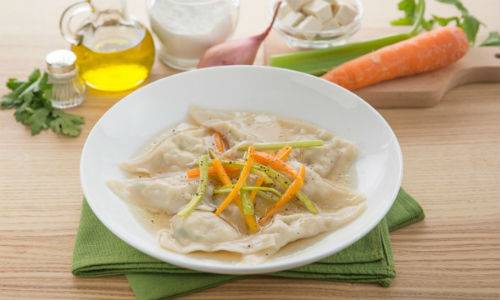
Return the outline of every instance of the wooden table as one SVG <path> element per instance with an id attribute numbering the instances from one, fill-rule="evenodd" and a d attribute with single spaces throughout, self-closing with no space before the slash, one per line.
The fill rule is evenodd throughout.
<path id="1" fill-rule="evenodd" d="M 233 282 L 185 297 L 191 299 L 333 299 L 389 298 L 400 299 L 500 299 L 500 84 L 476 84 L 458 88 L 447 95 L 440 106 L 428 109 L 382 110 L 381 112 L 394 129 L 401 143 L 404 155 L 404 186 L 424 206 L 427 216 L 425 221 L 397 231 L 392 236 L 398 276 L 390 288 L 382 288 L 374 285 L 338 283 L 318 281 L 262 278 L 257 277 Z M 75 139 L 58 137 L 49 132 L 32 137 L 24 127 L 14 121 L 11 111 L 0 111 L 0 299 L 132 299 L 133 295 L 124 277 L 84 279 L 74 277 L 69 273 L 73 246 L 78 225 L 82 194 L 79 183 L 78 166 L 81 148 L 89 131 L 100 116 L 123 95 L 107 95 L 90 93 L 84 105 L 73 111 L 85 116 L 86 124 L 82 135 Z M 66 46 L 57 29 L 58 14 L 73 1 L 19 1 L 0 1 L 0 79 L 2 83 L 12 76 L 23 78 L 36 66 L 42 66 L 44 56 L 48 51 Z M 268 13 L 267 0 L 244 0 L 237 35 L 246 35 L 263 27 Z M 383 27 L 397 15 L 395 0 L 377 1 L 365 0 L 366 14 L 364 26 L 372 28 Z M 465 1 L 472 12 L 493 28 L 500 28 L 500 1 L 496 0 Z M 145 21 L 144 1 L 129 1 L 131 12 Z M 156 63 L 153 78 L 163 77 L 173 71 Z M 429 11 L 446 14 L 451 10 L 432 2 Z M 6 91 L 2 86 L 0 95 Z"/>

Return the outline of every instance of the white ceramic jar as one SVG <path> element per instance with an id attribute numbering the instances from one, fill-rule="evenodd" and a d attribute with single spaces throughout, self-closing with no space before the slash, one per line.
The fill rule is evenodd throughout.
<path id="1" fill-rule="evenodd" d="M 162 62 L 174 68 L 182 70 L 187 70 L 195 68 L 200 58 L 207 49 L 216 44 L 223 42 L 231 36 L 236 26 L 238 16 L 239 0 L 148 0 L 147 3 L 149 16 L 152 30 L 161 42 L 161 47 L 159 51 L 159 57 Z"/>

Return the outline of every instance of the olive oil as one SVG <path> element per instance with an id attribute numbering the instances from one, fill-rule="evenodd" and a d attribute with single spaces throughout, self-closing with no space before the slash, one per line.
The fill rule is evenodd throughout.
<path id="1" fill-rule="evenodd" d="M 148 76 L 154 61 L 155 54 L 154 43 L 151 35 L 148 30 L 141 26 L 130 26 L 122 25 L 120 26 L 100 26 L 97 30 L 93 29 L 91 35 L 84 36 L 82 43 L 72 46 L 73 51 L 77 57 L 77 65 L 79 69 L 80 75 L 87 85 L 95 89 L 105 91 L 121 91 L 131 89 L 141 84 Z"/>

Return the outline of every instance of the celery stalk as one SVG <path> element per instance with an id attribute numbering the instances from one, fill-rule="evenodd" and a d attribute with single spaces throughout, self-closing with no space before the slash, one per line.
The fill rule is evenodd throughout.
<path id="1" fill-rule="evenodd" d="M 318 76 L 323 74 L 335 67 L 355 58 L 389 45 L 408 39 L 418 34 L 420 29 L 425 9 L 425 0 L 418 0 L 416 10 L 416 17 L 415 22 L 412 28 L 409 32 L 400 34 L 393 35 L 375 39 L 322 49 L 296 52 L 292 53 L 276 55 L 270 57 L 269 62 L 269 66 L 284 68 L 298 71 Z"/>
<path id="2" fill-rule="evenodd" d="M 246 215 L 250 215 L 253 216 L 254 214 L 254 207 L 252 202 L 249 197 L 248 192 L 249 191 L 242 190 L 240 193 L 241 197 L 241 201 L 243 209 L 243 213 Z"/>
<path id="3" fill-rule="evenodd" d="M 324 144 L 324 140 L 304 140 L 300 141 L 279 142 L 273 143 L 259 143 L 251 144 L 254 146 L 255 150 L 275 150 L 280 149 L 286 146 L 289 146 L 293 148 L 307 148 L 321 146 Z M 243 145 L 238 148 L 238 150 L 245 150 L 251 145 Z"/>

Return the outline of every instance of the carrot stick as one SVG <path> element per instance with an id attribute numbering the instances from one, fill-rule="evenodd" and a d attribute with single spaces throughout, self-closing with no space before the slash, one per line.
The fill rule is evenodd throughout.
<path id="1" fill-rule="evenodd" d="M 226 151 L 225 142 L 224 144 L 224 139 L 221 133 L 217 131 L 215 131 L 213 135 L 214 142 L 215 148 L 216 148 L 218 152 L 223 153 Z"/>
<path id="2" fill-rule="evenodd" d="M 226 172 L 223 167 L 221 161 L 217 158 L 213 158 L 212 161 L 212 167 L 214 168 L 219 180 L 223 185 L 228 186 L 232 185 L 232 184 L 231 180 Z"/>
<path id="3" fill-rule="evenodd" d="M 199 168 L 194 168 L 187 171 L 186 170 L 186 174 L 189 179 L 194 179 L 199 177 L 200 176 L 200 172 Z M 241 169 L 241 168 L 234 166 L 227 166 L 223 168 L 225 169 L 225 170 L 228 175 L 233 175 L 238 174 Z M 218 175 L 214 167 L 215 166 L 210 166 L 208 170 L 208 175 L 211 177 L 215 177 Z"/>
<path id="4" fill-rule="evenodd" d="M 287 160 L 293 149 L 289 146 L 285 146 L 279 150 L 275 156 L 277 159 L 285 161 L 286 160 Z"/>
<path id="5" fill-rule="evenodd" d="M 250 193 L 249 198 L 252 203 L 255 203 L 255 199 L 258 192 L 257 188 L 256 190 L 254 190 Z M 264 178 L 263 177 L 259 177 L 256 181 L 255 184 L 256 187 L 260 187 L 264 182 Z"/>
<path id="6" fill-rule="evenodd" d="M 468 43 L 466 35 L 462 29 L 454 26 L 452 27 L 443 27 L 424 33 L 412 38 L 380 49 L 345 63 L 333 69 L 323 76 L 323 78 L 351 90 L 354 90 L 384 81 L 400 77 L 413 75 L 441 68 L 450 65 L 464 56 L 468 49 Z"/>
<path id="7" fill-rule="evenodd" d="M 293 149 L 289 146 L 286 146 L 281 149 L 278 152 L 275 156 L 278 159 L 282 160 L 286 160 Z M 249 198 L 252 203 L 255 203 L 255 199 L 258 192 L 258 190 L 253 190 L 250 194 Z M 264 177 L 260 177 L 256 180 L 255 185 L 256 187 L 260 187 L 264 182 Z"/>
<path id="8" fill-rule="evenodd" d="M 304 182 L 305 173 L 305 169 L 304 165 L 301 165 L 300 169 L 297 176 L 289 187 L 275 205 L 267 212 L 263 218 L 259 220 L 259 224 L 262 225 L 266 224 L 269 220 L 287 204 L 300 190 Z"/>
<path id="9" fill-rule="evenodd" d="M 217 176 L 222 184 L 226 186 L 232 186 L 232 182 L 228 175 L 227 174 L 220 160 L 215 153 L 212 152 L 213 159 L 212 160 L 212 165 L 216 172 Z M 234 201 L 235 201 L 237 206 L 238 206 L 240 211 L 243 215 L 244 216 L 243 212 L 243 208 L 240 197 L 238 196 L 237 196 Z M 250 224 L 251 227 L 254 224 Z"/>
<path id="10" fill-rule="evenodd" d="M 264 152 L 255 152 L 254 157 L 255 161 L 264 165 L 266 165 L 278 171 L 280 171 L 286 174 L 292 178 L 294 178 L 297 176 L 297 172 L 294 169 L 284 162 L 276 157 L 271 155 Z"/>
<path id="11" fill-rule="evenodd" d="M 246 162 L 244 166 L 236 183 L 231 191 L 224 200 L 219 206 L 216 211 L 216 215 L 220 215 L 232 202 L 238 195 L 241 188 L 245 183 L 254 162 L 254 155 L 255 151 L 253 147 L 248 147 L 248 154 Z"/>

